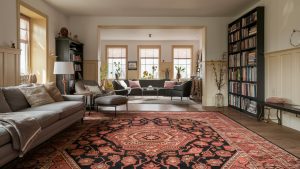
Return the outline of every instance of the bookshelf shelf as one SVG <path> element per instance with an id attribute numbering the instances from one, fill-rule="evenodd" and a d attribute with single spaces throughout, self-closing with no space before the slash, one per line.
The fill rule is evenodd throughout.
<path id="1" fill-rule="evenodd" d="M 74 66 L 74 75 L 67 75 L 66 77 L 67 81 L 67 85 L 66 90 L 67 94 L 73 94 L 75 91 L 75 81 L 82 79 L 83 79 L 83 44 L 79 42 L 73 40 L 69 38 L 63 37 L 60 37 L 56 38 L 56 49 L 57 61 L 64 61 L 73 62 Z M 56 79 L 57 85 L 57 87 L 61 90 L 59 91 L 63 91 L 63 87 L 61 82 L 62 78 L 62 75 L 56 75 L 57 81 Z"/>
<path id="2" fill-rule="evenodd" d="M 264 7 L 257 7 L 247 13 L 228 25 L 228 92 L 228 96 L 229 106 L 242 112 L 247 113 L 251 115 L 256 116 L 260 113 L 258 107 L 258 102 L 264 101 Z"/>

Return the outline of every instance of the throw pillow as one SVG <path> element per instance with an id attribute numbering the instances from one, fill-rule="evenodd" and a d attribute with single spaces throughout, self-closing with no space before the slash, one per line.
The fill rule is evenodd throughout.
<path id="1" fill-rule="evenodd" d="M 102 94 L 102 92 L 98 86 L 93 86 L 85 85 L 85 88 L 89 91 L 94 95 Z"/>
<path id="2" fill-rule="evenodd" d="M 129 88 L 128 87 L 124 80 L 120 80 L 118 81 L 121 86 L 125 89 Z"/>
<path id="3" fill-rule="evenodd" d="M 49 82 L 51 83 L 48 83 L 44 85 L 47 91 L 52 98 L 57 102 L 64 101 L 64 100 L 59 90 L 56 85 L 57 84 L 53 82 Z"/>
<path id="4" fill-rule="evenodd" d="M 165 81 L 164 84 L 164 88 L 170 89 L 174 88 L 174 87 L 176 84 L 176 82 L 174 81 Z"/>
<path id="5" fill-rule="evenodd" d="M 0 113 L 12 112 L 10 111 L 12 111 L 9 106 L 5 99 L 5 97 L 1 88 L 0 89 Z"/>
<path id="6" fill-rule="evenodd" d="M 269 103 L 282 104 L 286 103 L 287 100 L 283 98 L 277 97 L 270 97 L 266 99 L 266 102 Z"/>
<path id="7" fill-rule="evenodd" d="M 21 91 L 24 95 L 28 102 L 31 106 L 31 107 L 35 107 L 43 105 L 48 104 L 55 102 L 48 93 L 45 87 L 43 86 L 37 86 L 35 87 L 27 87 L 25 88 L 21 87 L 20 89 Z"/>
<path id="8" fill-rule="evenodd" d="M 130 88 L 141 88 L 139 81 L 135 81 L 129 80 L 129 84 Z"/>
<path id="9" fill-rule="evenodd" d="M 2 89 L 3 92 L 6 100 L 9 106 L 13 112 L 25 109 L 30 107 L 30 106 L 27 100 L 21 91 L 20 92 L 19 86 L 15 86 L 17 87 L 6 87 Z"/>

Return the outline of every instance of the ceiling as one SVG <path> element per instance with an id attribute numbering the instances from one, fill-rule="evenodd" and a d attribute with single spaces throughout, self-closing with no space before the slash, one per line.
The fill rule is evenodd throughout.
<path id="1" fill-rule="evenodd" d="M 101 40 L 199 40 L 201 36 L 201 34 L 200 29 L 101 29 Z M 151 37 L 149 37 L 149 34 L 151 34 Z"/>
<path id="2" fill-rule="evenodd" d="M 110 16 L 115 17 L 119 16 L 136 17 L 229 17 L 234 16 L 259 0 L 44 0 L 44 1 L 67 15 L 72 16 Z"/>

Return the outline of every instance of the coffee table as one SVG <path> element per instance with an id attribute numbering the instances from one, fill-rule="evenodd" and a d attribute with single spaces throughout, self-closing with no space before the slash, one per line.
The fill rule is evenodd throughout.
<path id="1" fill-rule="evenodd" d="M 153 96 L 153 95 L 158 97 L 158 89 L 160 88 L 154 87 L 150 87 L 152 88 L 147 87 L 143 87 L 142 90 L 142 96 Z"/>

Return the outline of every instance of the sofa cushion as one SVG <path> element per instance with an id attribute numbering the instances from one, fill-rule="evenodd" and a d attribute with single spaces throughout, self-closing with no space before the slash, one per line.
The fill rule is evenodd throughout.
<path id="1" fill-rule="evenodd" d="M 129 80 L 129 84 L 130 88 L 141 88 L 139 81 L 135 81 Z"/>
<path id="2" fill-rule="evenodd" d="M 25 109 L 29 107 L 31 107 L 30 106 L 22 92 L 19 89 L 19 87 L 7 87 L 2 89 L 6 100 L 12 111 L 15 111 L 13 112 L 20 110 Z"/>
<path id="3" fill-rule="evenodd" d="M 164 84 L 164 88 L 170 89 L 174 88 L 174 87 L 176 84 L 176 82 L 174 81 L 165 81 Z"/>
<path id="4" fill-rule="evenodd" d="M 128 88 L 128 86 L 124 80 L 119 80 L 118 82 L 124 89 Z"/>
<path id="5" fill-rule="evenodd" d="M 52 82 L 50 82 L 44 85 L 47 91 L 52 98 L 57 102 L 64 101 L 64 100 L 59 90 L 56 85 L 56 83 Z"/>
<path id="6" fill-rule="evenodd" d="M 39 123 L 43 129 L 49 126 L 58 121 L 60 116 L 59 112 L 53 111 L 44 110 L 36 111 L 27 111 L 31 108 L 18 112 L 17 113 L 29 115 L 32 117 L 36 118 Z"/>
<path id="7" fill-rule="evenodd" d="M 9 106 L 5 99 L 5 97 L 3 93 L 2 88 L 0 88 L 0 113 L 11 112 L 12 111 Z"/>
<path id="8" fill-rule="evenodd" d="M 23 93 L 31 107 L 35 107 L 43 105 L 48 104 L 55 102 L 52 98 L 48 93 L 43 85 L 39 86 L 31 87 L 21 87 L 20 89 L 22 93 Z"/>
<path id="9" fill-rule="evenodd" d="M 5 128 L 1 127 L 0 128 L 0 148 L 3 144 L 4 145 L 10 142 L 11 140 L 10 134 L 8 132 Z"/>
<path id="10" fill-rule="evenodd" d="M 36 107 L 29 108 L 24 111 L 53 111 L 58 113 L 59 115 L 59 119 L 62 119 L 78 111 L 83 110 L 84 110 L 84 103 L 79 101 L 66 101 L 62 102 L 56 102 L 45 105 L 40 106 Z"/>

